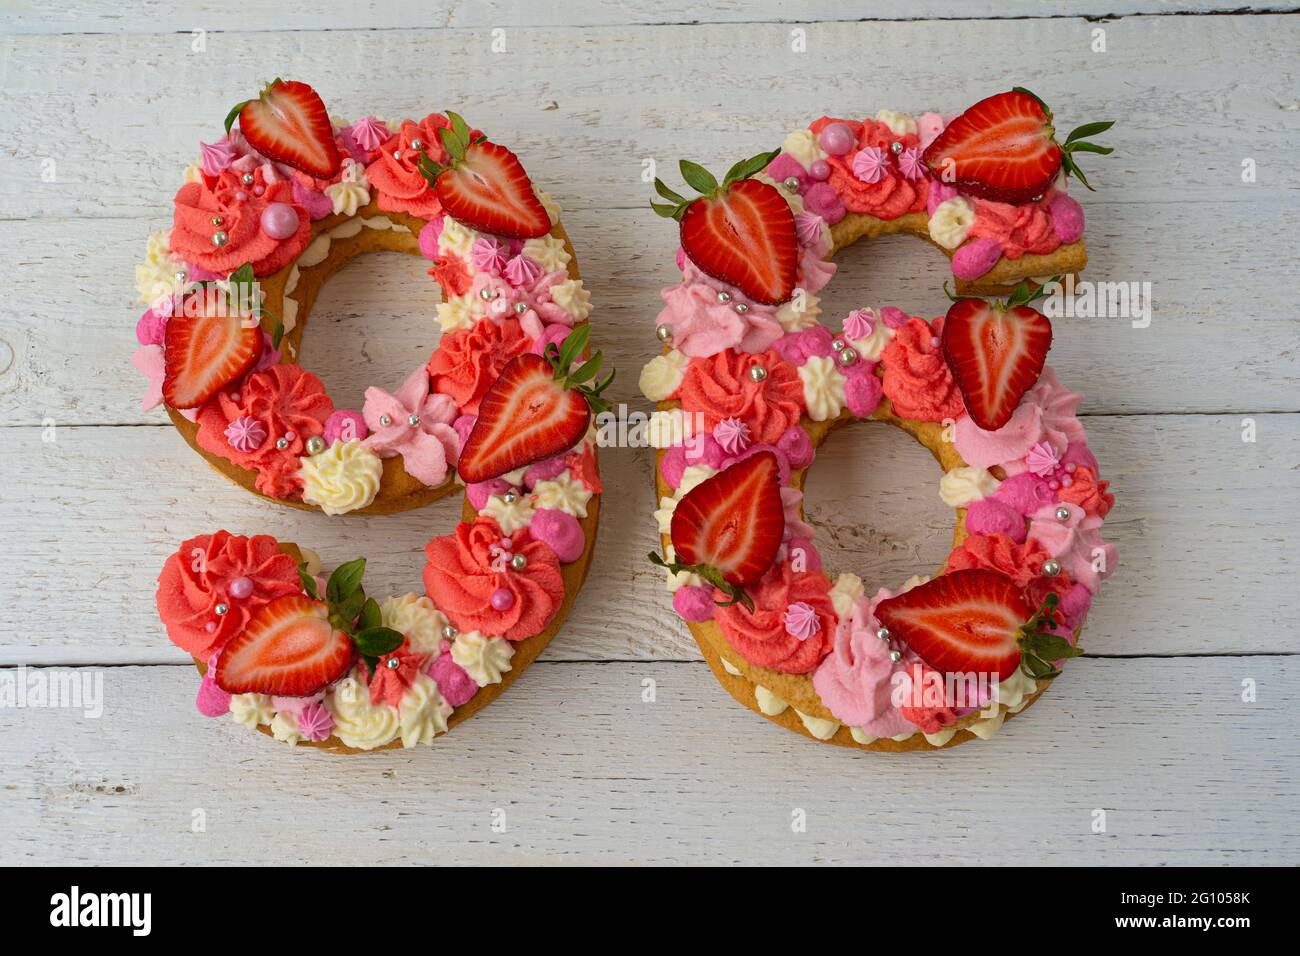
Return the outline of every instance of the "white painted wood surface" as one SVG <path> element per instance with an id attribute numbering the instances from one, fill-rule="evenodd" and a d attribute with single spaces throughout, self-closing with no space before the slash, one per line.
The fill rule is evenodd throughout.
<path id="1" fill-rule="evenodd" d="M 104 677 L 105 714 L 0 708 L 0 862 L 919 862 L 1300 863 L 1294 817 L 1298 793 L 1297 544 L 1300 537 L 1300 326 L 1293 289 L 1300 243 L 1300 16 L 1198 14 L 1216 4 L 1159 2 L 786 4 L 582 3 L 274 3 L 20 3 L 6 2 L 0 29 L 0 254 L 9 278 L 0 301 L 0 667 L 64 666 Z M 179 538 L 206 530 L 266 531 L 319 549 L 330 564 L 366 552 L 376 590 L 417 587 L 422 543 L 454 521 L 454 501 L 392 518 L 339 520 L 274 508 L 221 481 L 154 415 L 137 412 L 132 271 L 148 232 L 166 224 L 181 165 L 249 85 L 276 73 L 312 80 L 336 113 L 413 113 L 456 104 L 520 150 L 533 177 L 559 199 L 597 306 L 599 341 L 623 372 L 614 397 L 632 403 L 661 286 L 672 280 L 673 232 L 649 212 L 641 161 L 690 157 L 721 168 L 820 113 L 958 107 L 992 90 L 1023 82 L 1053 102 L 1066 122 L 1115 117 L 1116 156 L 1093 162 L 1099 193 L 1080 195 L 1089 216 L 1090 279 L 1152 282 L 1155 316 L 1146 330 L 1117 319 L 1059 320 L 1053 361 L 1067 383 L 1088 393 L 1086 427 L 1121 501 L 1108 524 L 1123 561 L 1084 632 L 1090 652 L 1044 700 L 992 741 L 902 760 L 814 746 L 737 707 L 713 680 L 643 555 L 654 545 L 649 454 L 615 449 L 604 456 L 608 494 L 595 575 L 561 636 L 508 695 L 431 748 L 348 759 L 301 753 L 193 711 L 194 671 L 166 640 L 152 610 L 153 576 Z M 930 459 L 890 430 L 863 426 L 832 441 L 810 483 L 809 516 L 822 530 L 826 562 L 887 584 L 940 563 L 949 530 Z M 344 402 L 420 360 L 433 341 L 430 285 L 418 262 L 389 255 L 344 271 L 317 312 L 305 357 Z M 918 243 L 900 239 L 850 250 L 824 304 L 833 316 L 861 303 L 942 312 L 942 260 Z M 792 28 L 806 29 L 808 54 L 790 52 Z M 492 29 L 506 29 L 507 53 L 489 52 Z M 193 809 L 207 810 L 207 832 L 190 832 Z M 1256 160 L 1258 182 L 1241 183 L 1242 160 Z M 807 811 L 807 833 L 791 833 L 791 813 Z M 491 830 L 493 809 L 506 809 L 507 832 Z M 1089 49 L 1096 28 L 1106 30 L 1107 53 Z M 1257 702 L 1242 703 L 1242 681 L 1257 682 Z M 1106 833 L 1092 833 L 1094 810 L 1107 810 Z"/>

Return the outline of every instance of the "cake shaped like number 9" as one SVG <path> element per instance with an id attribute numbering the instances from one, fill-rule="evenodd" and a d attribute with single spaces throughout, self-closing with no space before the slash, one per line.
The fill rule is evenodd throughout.
<path id="1" fill-rule="evenodd" d="M 145 411 L 161 403 L 179 432 L 219 473 L 263 498 L 332 515 L 395 513 L 465 489 L 464 515 L 453 533 L 427 542 L 422 592 L 375 600 L 363 588 L 364 558 L 342 563 L 326 578 L 315 553 L 264 535 L 201 534 L 184 542 L 162 567 L 156 603 L 169 637 L 200 664 L 199 710 L 210 717 L 228 714 L 283 741 L 345 752 L 426 743 L 498 696 L 559 630 L 586 575 L 597 526 L 600 487 L 592 417 L 603 408 L 600 352 L 588 357 L 590 301 L 554 202 L 532 184 L 517 156 L 451 111 L 393 123 L 369 115 L 351 123 L 330 118 L 319 95 L 305 83 L 278 79 L 229 112 L 224 135 L 204 144 L 175 197 L 173 225 L 152 237 L 136 280 L 144 304 L 133 365 L 148 378 Z M 366 389 L 361 409 L 337 408 L 318 377 L 299 363 L 311 310 L 326 280 L 353 258 L 375 250 L 424 255 L 443 294 L 435 315 L 442 334 L 426 363 Z"/>
<path id="2" fill-rule="evenodd" d="M 1075 642 L 1094 595 L 1116 564 L 1115 548 L 1100 536 L 1113 501 L 1076 413 L 1083 395 L 1068 391 L 1045 361 L 1053 337 L 1049 319 L 1032 306 L 1044 286 L 1085 266 L 1082 207 L 1066 190 L 1070 176 L 1087 186 L 1077 156 L 1112 151 L 1089 140 L 1112 124 L 1089 123 L 1059 140 L 1050 109 L 1034 94 L 1020 88 L 984 99 L 956 117 L 883 111 L 861 121 L 823 117 L 788 136 L 779 150 L 737 163 L 721 181 L 695 163 L 682 162 L 681 175 L 698 196 L 684 196 L 657 179 L 657 212 L 679 222 L 681 283 L 666 289 L 656 332 L 665 349 L 641 372 L 641 389 L 658 406 L 649 429 L 657 454 L 658 523 L 669 592 L 719 681 L 743 704 L 811 739 L 873 750 L 931 749 L 991 735 L 1045 690 L 1065 660 L 1082 653 Z M 937 576 L 884 587 L 851 573 L 828 576 L 803 513 L 803 482 L 816 450 L 832 429 L 862 418 L 890 423 L 916 438 L 943 467 L 938 493 L 957 512 L 953 548 Z M 855 309 L 834 328 L 822 324 L 817 295 L 837 271 L 829 256 L 857 240 L 894 231 L 922 237 L 949 256 L 958 291 L 947 314 L 929 320 L 893 306 Z"/>

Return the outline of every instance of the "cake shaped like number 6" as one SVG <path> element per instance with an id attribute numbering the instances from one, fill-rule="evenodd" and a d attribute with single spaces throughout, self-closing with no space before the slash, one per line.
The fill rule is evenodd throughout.
<path id="1" fill-rule="evenodd" d="M 422 591 L 375 600 L 363 588 L 364 559 L 349 560 L 324 577 L 316 554 L 266 535 L 202 534 L 183 542 L 160 574 L 156 605 L 169 637 L 199 663 L 198 710 L 209 716 L 226 715 L 284 741 L 344 752 L 427 743 L 501 694 L 561 628 L 587 572 L 596 532 L 600 489 L 592 416 L 604 407 L 600 352 L 588 357 L 590 302 L 555 204 L 531 183 L 516 155 L 450 112 L 390 123 L 369 115 L 351 123 L 330 118 L 318 93 L 302 82 L 276 80 L 229 112 L 224 136 L 205 144 L 175 197 L 173 225 L 153 236 L 136 278 L 146 311 L 138 323 L 134 364 L 148 379 L 145 410 L 162 403 L 178 431 L 217 471 L 261 497 L 330 514 L 387 514 L 417 507 L 465 487 L 464 515 L 452 534 L 428 541 Z M 436 312 L 442 334 L 427 363 L 366 390 L 362 409 L 336 408 L 318 377 L 298 364 L 310 312 L 324 282 L 351 259 L 376 250 L 426 256 L 443 295 Z"/>
<path id="2" fill-rule="evenodd" d="M 1058 141 L 1051 111 L 1037 96 L 1020 88 L 984 99 L 957 117 L 882 111 L 862 121 L 824 117 L 786 137 L 781 149 L 736 164 L 721 182 L 701 167 L 683 161 L 680 173 L 700 197 L 686 198 L 658 180 L 656 211 L 680 222 L 682 283 L 665 290 L 656 333 L 666 349 L 642 370 L 641 390 L 659 405 L 650 430 L 657 451 L 658 525 L 673 606 L 687 624 L 719 681 L 742 703 L 788 728 L 820 741 L 885 751 L 937 748 L 992 734 L 1043 692 L 1066 659 L 1081 653 L 1075 642 L 1094 595 L 1116 564 L 1115 548 L 1100 536 L 1113 501 L 1076 415 L 1082 396 L 1067 390 L 1044 362 L 1053 337 L 1050 321 L 1032 305 L 1044 284 L 1084 267 L 1083 211 L 1067 190 L 1068 175 L 1086 185 L 1077 155 L 1112 151 L 1088 140 L 1112 124 L 1089 123 Z M 957 512 L 953 548 L 937 577 L 868 588 L 855 573 L 824 574 L 811 527 L 803 519 L 802 486 L 816 449 L 833 428 L 860 419 L 889 422 L 924 444 L 944 469 L 938 493 Z M 892 232 L 922 236 L 950 257 L 958 293 L 946 315 L 929 320 L 892 307 L 855 309 L 835 330 L 819 323 L 818 293 L 837 271 L 829 256 L 858 239 Z"/>

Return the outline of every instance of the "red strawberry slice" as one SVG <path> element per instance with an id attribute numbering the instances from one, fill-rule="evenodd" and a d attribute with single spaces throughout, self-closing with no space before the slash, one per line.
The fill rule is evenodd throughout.
<path id="1" fill-rule="evenodd" d="M 676 506 L 671 523 L 671 538 L 678 563 L 698 568 L 711 569 L 725 582 L 740 587 L 753 584 L 771 567 L 782 540 L 785 524 L 779 484 L 779 467 L 774 453 L 763 451 L 743 459 L 703 482 L 686 494 Z"/>
<path id="2" fill-rule="evenodd" d="M 301 595 L 287 595 L 266 604 L 251 618 L 243 631 L 227 643 L 218 660 L 215 677 L 218 686 L 230 693 L 258 693 L 283 696 L 308 696 L 343 676 L 353 662 L 353 644 L 348 635 L 330 624 L 328 605 Z"/>
<path id="3" fill-rule="evenodd" d="M 253 366 L 259 356 L 262 344 L 262 334 L 256 322 L 240 315 L 232 308 L 227 315 L 175 315 L 167 322 L 164 345 L 165 372 L 163 394 L 168 405 L 177 409 L 189 409 L 201 406 L 224 385 L 238 379 Z"/>
<path id="4" fill-rule="evenodd" d="M 945 358 L 962 393 L 966 409 L 975 423 L 985 430 L 996 430 L 1008 422 L 1024 394 L 1039 379 L 1052 339 L 1052 326 L 1045 316 L 1027 305 L 1011 306 L 969 298 L 956 301 L 949 310 L 943 324 L 942 341 Z"/>
<path id="5" fill-rule="evenodd" d="M 458 461 L 458 471 L 463 480 L 470 483 L 486 481 L 570 449 L 582 439 L 588 428 L 591 410 L 584 395 L 556 379 L 554 366 L 543 356 L 527 353 L 511 360 L 481 400 L 478 417 Z"/>
<path id="6" fill-rule="evenodd" d="M 341 166 L 341 157 L 336 146 L 332 125 L 322 100 L 313 88 L 305 83 L 278 79 L 266 85 L 257 99 L 247 101 L 237 108 L 240 128 L 251 146 L 266 157 L 303 171 L 316 178 L 326 179 L 335 175 Z M 233 120 L 227 119 L 227 131 Z"/>
<path id="7" fill-rule="evenodd" d="M 988 97 L 975 104 L 951 122 L 924 152 L 923 159 L 933 175 L 975 196 L 1010 203 L 1023 203 L 1043 193 L 1051 184 L 1061 165 L 1061 149 L 1054 140 L 1050 113 L 1037 98 L 1030 94 L 1013 90 Z"/>
<path id="8" fill-rule="evenodd" d="M 435 191 L 445 211 L 455 219 L 475 229 L 514 239 L 525 239 L 543 236 L 550 232 L 550 220 L 517 156 L 507 148 L 487 141 L 479 141 L 465 146 L 460 157 L 449 148 L 450 165 L 436 174 Z"/>
<path id="9" fill-rule="evenodd" d="M 723 187 L 716 195 L 692 201 L 681 216 L 680 234 L 683 247 L 693 262 L 708 275 L 735 286 L 756 303 L 778 304 L 789 300 L 794 292 L 798 255 L 793 215 L 790 206 L 774 186 L 754 179 L 742 179 Z"/>
<path id="10" fill-rule="evenodd" d="M 924 151 L 923 158 L 932 175 L 973 196 L 1013 204 L 1025 203 L 1042 195 L 1062 168 L 1088 188 L 1092 188 L 1076 163 L 1075 152 L 1110 153 L 1114 150 L 1087 141 L 1087 137 L 1109 130 L 1113 122 L 1088 123 L 1073 130 L 1061 145 L 1056 141 L 1051 110 L 1036 95 L 1020 87 L 982 99 L 952 121 Z"/>
<path id="11" fill-rule="evenodd" d="M 949 572 L 877 605 L 875 616 L 890 632 L 890 636 L 903 642 L 929 666 L 943 673 L 997 673 L 999 681 L 1010 676 L 1020 663 L 1022 630 L 1034 615 L 1014 582 L 1004 575 L 984 568 Z"/>

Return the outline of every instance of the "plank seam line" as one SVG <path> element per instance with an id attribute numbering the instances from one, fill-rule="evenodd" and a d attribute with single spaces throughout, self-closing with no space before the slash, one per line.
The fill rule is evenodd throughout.
<path id="1" fill-rule="evenodd" d="M 523 30 L 551 31 L 556 30 L 614 30 L 692 27 L 803 26 L 861 24 L 932 23 L 982 23 L 1008 21 L 1028 21 L 1079 20 L 1090 23 L 1169 17 L 1284 16 L 1300 14 L 1300 7 L 1273 9 L 1237 7 L 1206 10 L 1152 10 L 1126 14 L 1029 14 L 985 17 L 939 16 L 884 18 L 830 18 L 813 20 L 777 18 L 768 20 L 709 21 L 693 20 L 653 22 L 641 21 L 618 24 L 585 23 L 555 24 L 502 23 L 464 27 L 446 24 L 437 26 L 347 27 L 313 29 L 209 30 L 210 34 L 249 35 L 284 33 L 382 33 L 400 31 L 486 32 L 498 27 Z M 151 31 L 127 31 L 85 30 L 87 31 L 5 32 L 0 37 L 11 39 L 33 37 L 164 36 L 189 36 L 190 30 Z"/>

